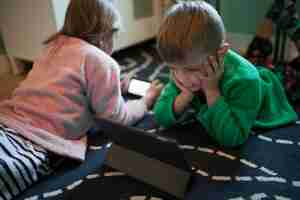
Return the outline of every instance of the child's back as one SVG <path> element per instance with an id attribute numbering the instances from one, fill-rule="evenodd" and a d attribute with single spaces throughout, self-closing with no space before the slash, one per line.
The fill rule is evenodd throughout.
<path id="1" fill-rule="evenodd" d="M 142 117 L 147 109 L 144 100 L 129 101 L 125 103 L 121 95 L 120 84 L 120 70 L 118 64 L 106 53 L 92 45 L 80 39 L 61 35 L 55 41 L 51 42 L 39 58 L 35 62 L 32 70 L 25 81 L 21 83 L 20 87 L 15 90 L 12 98 L 0 104 L 0 121 L 10 127 L 17 129 L 23 136 L 48 149 L 59 154 L 68 156 L 83 160 L 85 156 L 86 144 L 86 132 L 95 125 L 100 118 L 110 119 L 125 124 L 134 123 Z"/>
<path id="2" fill-rule="evenodd" d="M 60 138 L 67 138 L 71 140 L 76 140 L 83 137 L 94 122 L 94 118 L 90 103 L 93 98 L 111 99 L 103 96 L 111 92 L 107 90 L 112 90 L 117 87 L 118 80 L 112 81 L 108 81 L 118 77 L 109 77 L 107 72 L 117 71 L 110 75 L 117 74 L 118 66 L 110 57 L 100 50 L 93 46 L 79 39 L 65 36 L 61 36 L 55 41 L 51 42 L 42 54 L 40 58 L 35 61 L 33 68 L 26 79 L 14 92 L 12 99 L 8 100 L 0 104 L 1 121 L 12 127 L 20 127 L 20 132 L 25 133 L 27 138 L 31 138 L 37 143 L 46 142 L 43 137 L 47 138 L 51 142 L 47 146 L 55 146 L 54 151 L 65 149 L 64 147 L 59 148 L 59 144 L 63 143 Z M 92 91 L 92 87 L 96 87 L 97 91 L 91 96 L 87 92 Z M 105 108 L 102 113 L 97 113 L 105 115 L 105 112 L 109 112 L 109 108 Z M 106 81 L 107 83 L 99 84 L 97 80 Z M 48 134 L 42 134 L 47 133 L 53 133 L 51 140 Z M 64 146 L 69 146 L 70 141 Z M 52 141 L 57 139 L 59 142 Z M 36 130 L 33 133 L 32 129 Z"/>

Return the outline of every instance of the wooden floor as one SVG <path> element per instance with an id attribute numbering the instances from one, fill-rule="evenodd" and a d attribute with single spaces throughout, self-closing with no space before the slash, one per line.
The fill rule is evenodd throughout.
<path id="1" fill-rule="evenodd" d="M 25 77 L 27 75 L 18 75 L 6 74 L 2 74 L 4 75 L 0 75 L 0 101 L 1 101 L 10 97 L 13 91 Z"/>

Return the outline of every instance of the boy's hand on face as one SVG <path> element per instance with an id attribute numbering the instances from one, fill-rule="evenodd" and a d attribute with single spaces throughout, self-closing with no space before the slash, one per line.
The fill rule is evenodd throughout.
<path id="1" fill-rule="evenodd" d="M 172 73 L 172 77 L 174 81 L 180 90 L 183 92 L 195 93 L 201 90 L 201 80 L 199 77 L 199 71 L 191 70 L 173 70 Z"/>
<path id="2" fill-rule="evenodd" d="M 176 75 L 174 71 L 172 69 L 171 74 L 172 78 L 176 85 L 181 91 L 180 95 L 177 96 L 175 100 L 173 105 L 173 109 L 175 114 L 178 115 L 184 112 L 185 110 L 190 104 L 191 103 L 194 96 L 193 92 L 189 89 L 184 86 L 183 85 L 176 77 Z"/>
<path id="3" fill-rule="evenodd" d="M 194 96 L 193 91 L 189 88 L 185 87 L 181 81 L 177 78 L 176 73 L 173 69 L 171 72 L 171 76 L 177 87 L 178 88 L 180 89 L 182 94 L 186 96 L 190 96 L 192 98 Z"/>
<path id="4" fill-rule="evenodd" d="M 219 83 L 221 78 L 222 78 L 224 71 L 224 63 L 223 59 L 221 60 L 217 55 L 216 57 L 210 56 L 208 59 L 208 65 L 206 65 L 205 70 L 205 74 L 201 77 L 202 81 L 202 89 L 206 96 L 208 105 L 213 105 L 217 99 L 220 95 Z"/>
<path id="5" fill-rule="evenodd" d="M 203 73 L 201 78 L 202 80 L 202 84 L 204 92 L 207 92 L 215 90 L 219 90 L 219 82 L 224 72 L 224 66 L 223 61 L 220 61 L 219 59 L 212 56 L 211 55 L 208 59 L 208 65 L 206 65 L 204 70 L 205 72 L 204 76 Z"/>

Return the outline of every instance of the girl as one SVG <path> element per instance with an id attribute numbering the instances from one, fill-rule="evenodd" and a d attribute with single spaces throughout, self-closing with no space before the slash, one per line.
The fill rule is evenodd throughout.
<path id="1" fill-rule="evenodd" d="M 49 157 L 50 152 L 82 161 L 84 161 L 87 146 L 86 139 L 86 132 L 101 118 L 109 119 L 126 125 L 133 124 L 143 117 L 146 111 L 152 107 L 163 86 L 159 82 L 154 82 L 144 98 L 125 103 L 121 95 L 120 72 L 118 64 L 110 56 L 113 50 L 114 36 L 120 27 L 120 19 L 118 13 L 110 2 L 106 0 L 71 0 L 66 16 L 63 29 L 46 41 L 47 46 L 40 56 L 34 63 L 33 68 L 24 82 L 15 90 L 11 99 L 0 103 L 0 199 L 10 200 L 42 177 L 50 172 Z"/>

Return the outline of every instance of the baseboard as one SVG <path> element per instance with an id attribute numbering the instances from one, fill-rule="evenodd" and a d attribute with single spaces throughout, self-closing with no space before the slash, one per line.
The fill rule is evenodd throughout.
<path id="1" fill-rule="evenodd" d="M 7 73 L 11 73 L 11 65 L 9 59 L 6 55 L 0 55 L 0 75 L 7 74 Z"/>

